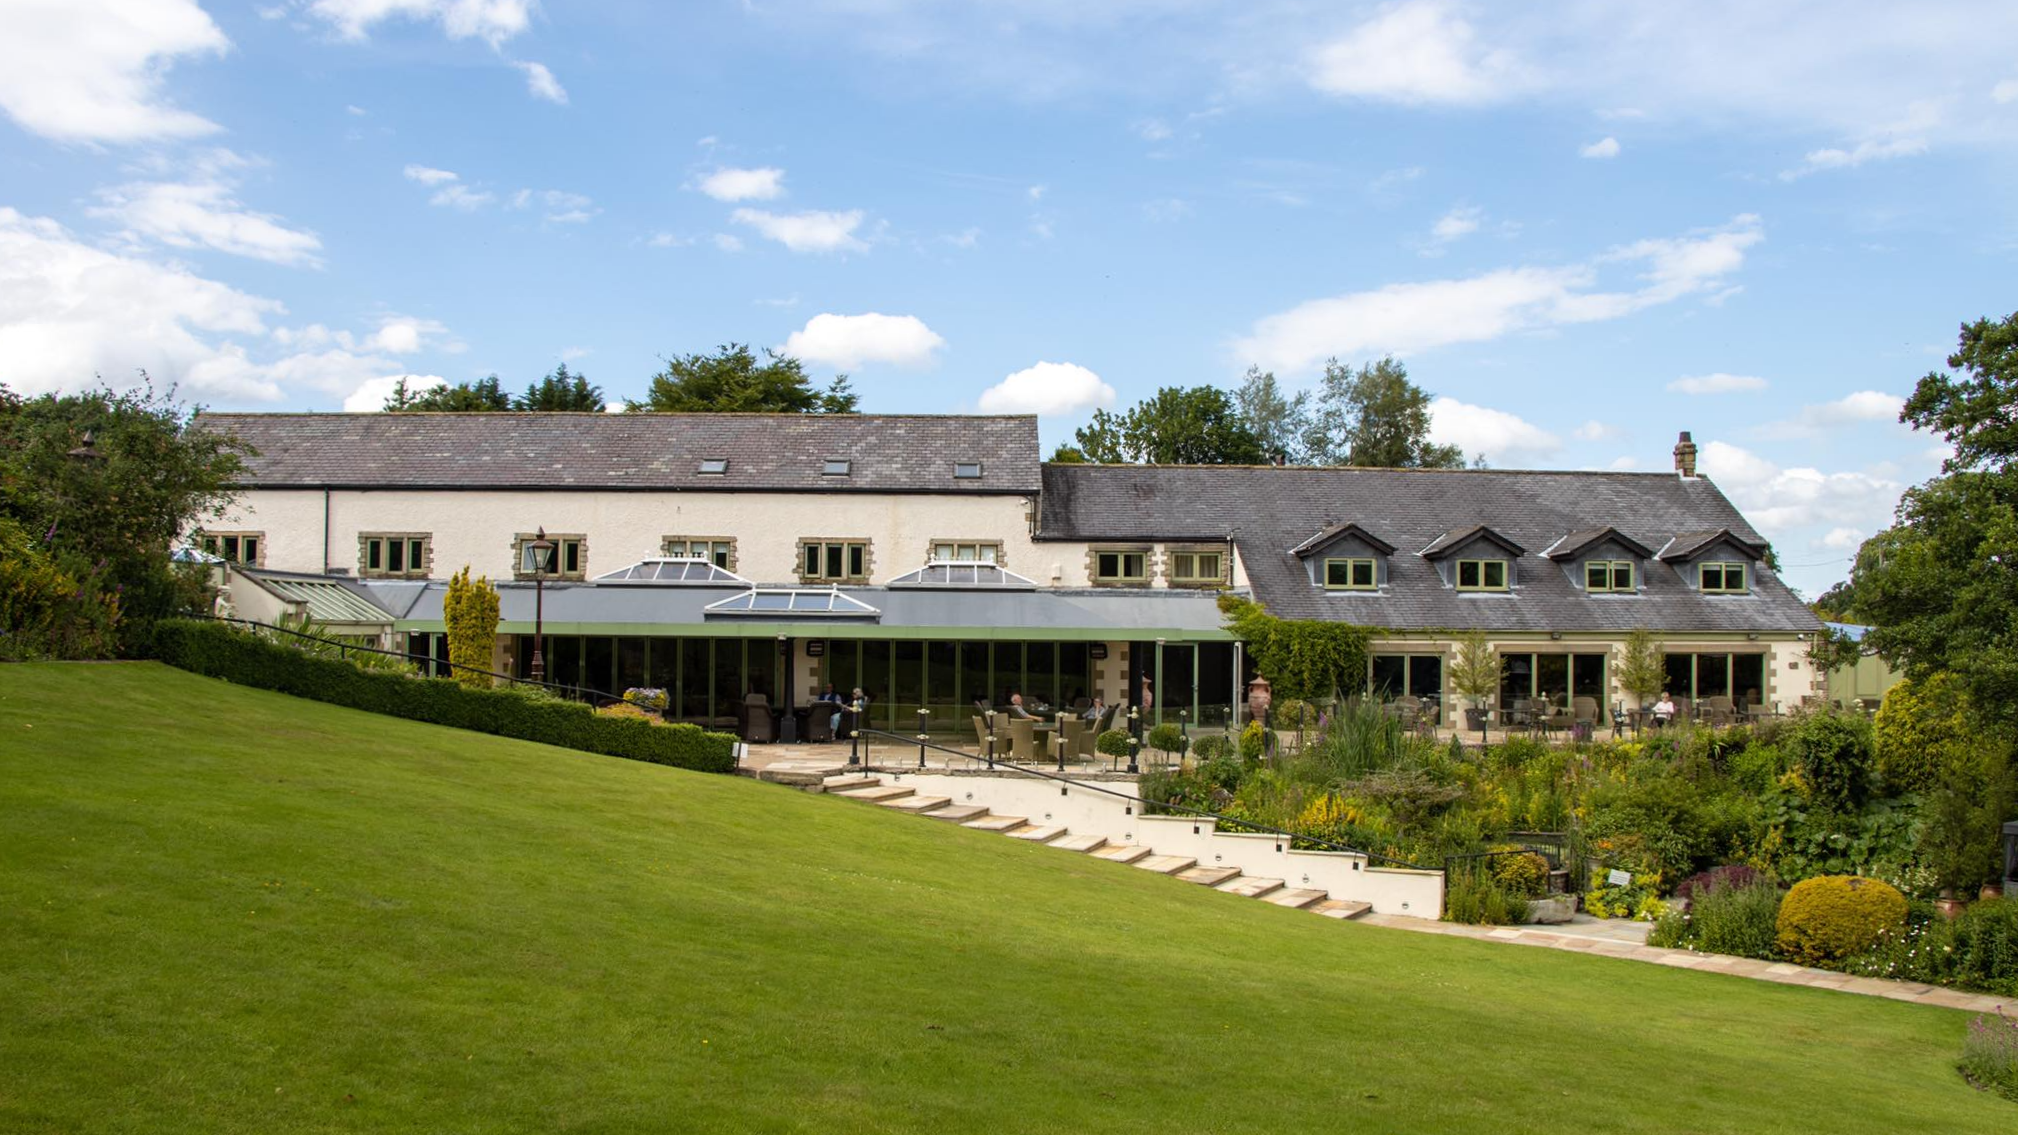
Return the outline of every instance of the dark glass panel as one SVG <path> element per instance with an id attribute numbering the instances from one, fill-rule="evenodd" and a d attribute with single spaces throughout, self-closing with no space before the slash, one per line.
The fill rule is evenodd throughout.
<path id="1" fill-rule="evenodd" d="M 704 720 L 709 716 L 710 698 L 710 682 L 713 672 L 711 653 L 712 640 L 707 638 L 686 638 L 680 640 L 681 683 L 678 704 L 680 717 L 697 721 Z"/>
<path id="2" fill-rule="evenodd" d="M 1387 701 L 1401 694 L 1405 688 L 1405 655 L 1374 655 L 1372 662 L 1372 677 L 1370 691 L 1378 700 Z"/>
<path id="3" fill-rule="evenodd" d="M 1568 655 L 1553 654 L 1537 656 L 1537 692 L 1548 699 L 1552 705 L 1561 705 L 1567 701 L 1569 688 L 1569 659 Z"/>
<path id="4" fill-rule="evenodd" d="M 1717 696 L 1727 696 L 1731 694 L 1729 663 L 1729 656 L 1720 654 L 1700 654 L 1696 656 L 1696 695 L 1699 699 Z"/>
<path id="5" fill-rule="evenodd" d="M 677 709 L 678 664 L 682 639 L 658 637 L 651 639 L 649 646 L 648 686 L 667 690 L 672 708 Z"/>
<path id="6" fill-rule="evenodd" d="M 1765 685 L 1765 659 L 1763 655 L 1745 654 L 1733 657 L 1733 686 L 1737 695 L 1748 708 L 1763 704 Z"/>
<path id="7" fill-rule="evenodd" d="M 1535 667 L 1535 654 L 1501 654 L 1502 679 L 1499 704 L 1503 710 L 1512 711 L 1515 701 L 1524 701 L 1532 696 Z"/>
<path id="8" fill-rule="evenodd" d="M 1606 701 L 1606 690 L 1604 670 L 1605 656 L 1600 654 L 1580 654 L 1573 656 L 1572 675 L 1572 695 L 1578 697 L 1595 698 L 1602 710 Z"/>
<path id="9" fill-rule="evenodd" d="M 587 658 L 581 684 L 601 692 L 620 693 L 616 686 L 614 667 L 615 661 L 615 639 L 609 636 L 590 636 L 586 638 Z"/>
<path id="10" fill-rule="evenodd" d="M 734 720 L 740 702 L 745 691 L 743 657 L 744 639 L 715 639 L 714 643 L 713 674 L 714 687 L 711 715 L 719 720 Z"/>
<path id="11" fill-rule="evenodd" d="M 627 635 L 617 640 L 617 670 L 615 684 L 609 691 L 620 696 L 628 689 L 648 685 L 646 670 L 646 638 Z"/>
<path id="12" fill-rule="evenodd" d="M 1682 698 L 1694 698 L 1693 665 L 1693 656 L 1685 654 L 1666 654 L 1664 660 L 1664 665 L 1666 672 L 1666 691 L 1675 697 Z"/>

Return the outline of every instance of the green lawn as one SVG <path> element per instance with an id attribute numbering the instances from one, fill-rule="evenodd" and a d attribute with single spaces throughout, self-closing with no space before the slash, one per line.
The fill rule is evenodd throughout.
<path id="1" fill-rule="evenodd" d="M 1623 962 L 1339 924 L 1070 854 L 786 789 L 370 716 L 141 664 L 0 666 L 0 1132 L 590 1131 L 1281 1131 L 2012 1132 L 2018 1107 L 1965 1086 L 1953 1069 L 1967 1019 L 1962 1013 Z"/>

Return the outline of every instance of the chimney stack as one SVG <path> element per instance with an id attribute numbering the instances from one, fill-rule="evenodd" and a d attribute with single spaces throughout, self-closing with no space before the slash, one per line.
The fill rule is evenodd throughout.
<path id="1" fill-rule="evenodd" d="M 1692 478 L 1696 476 L 1696 468 L 1697 446 L 1692 442 L 1690 431 L 1681 431 L 1678 442 L 1673 451 L 1675 468 L 1681 478 Z"/>

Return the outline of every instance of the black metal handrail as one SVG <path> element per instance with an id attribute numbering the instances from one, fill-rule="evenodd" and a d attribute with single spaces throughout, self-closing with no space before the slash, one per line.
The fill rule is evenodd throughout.
<path id="1" fill-rule="evenodd" d="M 857 729 L 855 737 L 878 736 L 908 746 L 919 747 L 921 769 L 926 749 L 992 767 L 999 765 L 1012 771 L 1119 798 L 1130 802 L 1177 810 L 1239 829 L 1285 837 L 1292 841 L 1319 845 L 1321 849 L 1347 853 L 1408 869 L 1433 870 L 1413 863 L 1326 839 L 1237 818 L 1174 802 L 1150 800 L 1026 765 L 998 761 L 934 743 L 921 736 L 910 737 L 877 729 Z"/>

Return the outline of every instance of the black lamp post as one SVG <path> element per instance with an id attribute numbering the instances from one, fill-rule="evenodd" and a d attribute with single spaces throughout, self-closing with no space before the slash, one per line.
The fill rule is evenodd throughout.
<path id="1" fill-rule="evenodd" d="M 550 566 L 555 545 L 545 537 L 543 525 L 537 531 L 535 539 L 527 546 L 532 556 L 536 593 L 535 640 L 531 662 L 531 677 L 534 682 L 542 682 L 544 677 L 543 642 L 543 578 Z"/>

